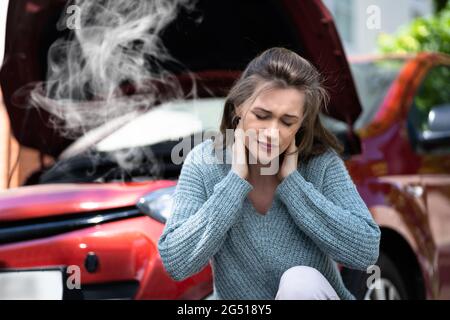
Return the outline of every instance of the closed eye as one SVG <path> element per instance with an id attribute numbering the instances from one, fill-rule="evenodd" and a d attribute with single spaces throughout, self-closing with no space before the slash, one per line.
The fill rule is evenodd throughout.
<path id="1" fill-rule="evenodd" d="M 261 120 L 264 120 L 269 118 L 269 116 L 260 116 L 256 114 L 255 115 L 256 117 Z M 288 123 L 284 121 L 282 121 L 284 125 L 288 126 L 288 127 L 292 125 L 291 123 Z"/>

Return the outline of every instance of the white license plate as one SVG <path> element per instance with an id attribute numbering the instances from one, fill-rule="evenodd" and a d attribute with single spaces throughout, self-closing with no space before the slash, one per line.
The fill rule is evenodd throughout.
<path id="1" fill-rule="evenodd" d="M 0 300 L 61 300 L 63 297 L 63 274 L 61 270 L 16 270 L 14 271 L 0 271 Z"/>

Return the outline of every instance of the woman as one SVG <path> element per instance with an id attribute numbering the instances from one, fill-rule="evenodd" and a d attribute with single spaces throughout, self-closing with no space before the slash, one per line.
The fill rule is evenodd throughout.
<path id="1" fill-rule="evenodd" d="M 365 270 L 377 260 L 379 252 L 380 230 L 357 191 L 339 155 L 342 150 L 335 137 L 322 126 L 318 114 L 328 101 L 327 94 L 321 84 L 319 73 L 309 62 L 290 50 L 283 48 L 271 48 L 253 59 L 230 91 L 226 100 L 220 130 L 223 138 L 230 129 L 235 133 L 232 142 L 221 139 L 209 139 L 194 147 L 185 159 L 174 196 L 173 214 L 168 220 L 158 245 L 164 267 L 173 279 L 182 280 L 200 271 L 211 259 L 214 281 L 214 291 L 216 299 L 356 299 L 343 284 L 336 262 L 353 269 Z M 226 162 L 218 155 L 225 150 Z"/>

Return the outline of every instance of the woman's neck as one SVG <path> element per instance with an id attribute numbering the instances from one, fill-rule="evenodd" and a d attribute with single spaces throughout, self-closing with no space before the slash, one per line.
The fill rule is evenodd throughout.
<path id="1" fill-rule="evenodd" d="M 261 183 L 272 183 L 278 181 L 278 177 L 277 176 L 278 170 L 272 173 L 271 171 L 275 171 L 273 170 L 269 170 L 270 167 L 271 169 L 271 163 L 267 164 L 255 163 L 257 164 L 250 164 L 248 165 L 249 171 L 249 181 L 251 181 Z M 271 173 L 269 174 L 263 174 L 264 172 L 263 168 L 267 168 L 267 171 Z M 276 158 L 272 161 L 278 161 L 278 158 Z M 273 168 L 277 168 L 273 165 L 272 166 Z"/>

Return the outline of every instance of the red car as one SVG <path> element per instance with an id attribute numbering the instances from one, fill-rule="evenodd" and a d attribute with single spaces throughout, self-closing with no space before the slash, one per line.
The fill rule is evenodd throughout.
<path id="1" fill-rule="evenodd" d="M 383 290 L 368 290 L 363 287 L 364 296 L 381 299 L 394 297 L 420 299 L 450 299 L 450 56 L 443 54 L 426 52 L 415 55 L 396 55 L 380 57 L 363 57 L 351 59 L 352 70 L 363 105 L 363 111 L 353 127 L 361 141 L 361 152 L 351 157 L 346 164 L 359 191 L 382 231 L 379 262 Z"/>
<path id="2" fill-rule="evenodd" d="M 4 64 L 0 73 L 2 91 L 15 136 L 22 145 L 34 148 L 57 158 L 55 165 L 33 173 L 22 187 L 0 193 L 0 284 L 0 298 L 24 297 L 28 298 L 141 299 L 200 299 L 208 297 L 212 290 L 212 276 L 210 267 L 181 282 L 173 281 L 164 270 L 157 249 L 157 242 L 170 211 L 170 200 L 182 165 L 171 162 L 171 152 L 181 139 L 187 137 L 197 144 L 204 131 L 218 129 L 225 94 L 244 66 L 256 53 L 273 46 L 285 46 L 294 49 L 312 62 L 327 76 L 331 97 L 326 123 L 342 140 L 346 148 L 347 166 L 359 190 L 383 232 L 380 259 L 382 290 L 366 286 L 367 273 L 343 268 L 342 275 L 349 289 L 360 299 L 449 298 L 449 244 L 446 238 L 446 211 L 450 213 L 449 194 L 444 192 L 449 163 L 444 153 L 434 154 L 434 148 L 442 149 L 448 141 L 443 130 L 446 106 L 426 109 L 436 115 L 427 127 L 417 121 L 422 118 L 408 111 L 418 93 L 419 84 L 433 66 L 449 64 L 447 56 L 434 54 L 398 59 L 356 61 L 350 68 L 329 12 L 320 1 L 260 1 L 256 3 L 244 1 L 199 1 L 198 8 L 205 16 L 200 24 L 193 25 L 191 20 L 181 14 L 169 27 L 162 37 L 171 54 L 199 76 L 199 99 L 167 103 L 131 119 L 126 116 L 92 131 L 74 141 L 64 138 L 48 124 L 48 113 L 25 108 L 27 97 L 13 95 L 20 87 L 45 78 L 47 49 L 59 34 L 53 28 L 66 1 L 46 0 L 17 0 L 9 2 Z M 116 154 L 134 157 L 133 167 L 122 168 Z M 192 83 L 181 72 L 178 78 L 187 89 Z M 448 84 L 448 72 L 445 79 L 436 83 Z M 30 291 L 30 281 L 38 289 Z M 156 157 L 158 166 L 152 166 Z"/>

